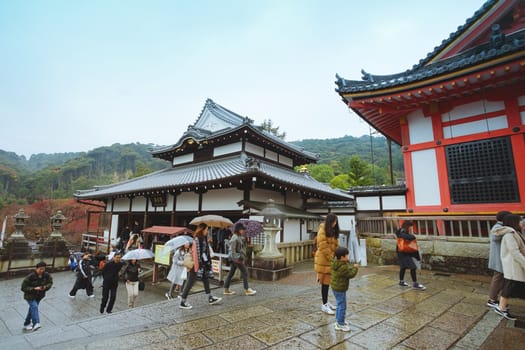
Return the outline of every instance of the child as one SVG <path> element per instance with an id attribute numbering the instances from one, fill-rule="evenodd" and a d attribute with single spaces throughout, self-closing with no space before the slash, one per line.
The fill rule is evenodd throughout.
<path id="1" fill-rule="evenodd" d="M 184 258 L 185 254 L 191 254 L 190 246 L 190 242 L 188 240 L 184 245 L 178 248 L 173 256 L 172 266 L 167 277 L 167 278 L 171 283 L 170 289 L 165 295 L 168 300 L 174 299 L 173 293 L 174 291 L 178 294 L 186 278 L 183 274 L 183 272 L 187 272 L 187 268 L 183 266 Z"/>
<path id="2" fill-rule="evenodd" d="M 336 302 L 336 318 L 335 329 L 341 331 L 347 332 L 351 330 L 350 326 L 345 321 L 346 305 L 346 292 L 349 286 L 349 280 L 355 277 L 358 271 L 358 264 L 354 262 L 353 267 L 349 262 L 349 250 L 344 247 L 337 247 L 335 251 L 335 256 L 331 263 L 331 286 Z"/>

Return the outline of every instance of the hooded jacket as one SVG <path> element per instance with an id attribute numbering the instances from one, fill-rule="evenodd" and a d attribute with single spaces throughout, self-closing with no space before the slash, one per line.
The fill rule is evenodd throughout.
<path id="1" fill-rule="evenodd" d="M 319 273 L 330 274 L 331 270 L 331 261 L 334 256 L 338 243 L 337 237 L 327 237 L 324 223 L 321 223 L 318 230 L 317 239 L 317 249 L 314 260 L 314 268 L 315 272 Z"/>
<path id="2" fill-rule="evenodd" d="M 501 240 L 503 236 L 502 234 L 497 234 L 497 230 L 503 227 L 502 222 L 498 221 L 491 229 L 490 234 L 490 243 L 488 264 L 488 268 L 499 273 L 503 273 L 503 269 L 501 261 Z"/>
<path id="3" fill-rule="evenodd" d="M 350 262 L 346 261 L 342 261 L 334 258 L 331 263 L 331 287 L 333 291 L 340 292 L 344 292 L 348 290 L 349 284 L 349 280 L 355 277 L 358 271 L 358 267 L 354 267 Z"/>
<path id="4" fill-rule="evenodd" d="M 525 242 L 523 236 L 512 228 L 507 226 L 503 226 L 495 230 L 495 234 L 499 236 L 503 236 L 501 242 L 501 259 L 503 270 L 504 278 L 510 280 L 525 282 Z"/>

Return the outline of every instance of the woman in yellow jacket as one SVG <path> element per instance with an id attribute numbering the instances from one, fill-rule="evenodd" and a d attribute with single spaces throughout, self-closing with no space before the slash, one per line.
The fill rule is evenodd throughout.
<path id="1" fill-rule="evenodd" d="M 321 310 L 328 314 L 335 314 L 335 306 L 328 302 L 328 293 L 330 284 L 331 270 L 331 262 L 338 244 L 338 236 L 340 232 L 337 216 L 334 214 L 328 214 L 326 217 L 325 222 L 320 224 L 317 235 L 317 249 L 314 260 L 314 269 L 317 274 L 318 281 L 321 285 L 322 306 Z"/>

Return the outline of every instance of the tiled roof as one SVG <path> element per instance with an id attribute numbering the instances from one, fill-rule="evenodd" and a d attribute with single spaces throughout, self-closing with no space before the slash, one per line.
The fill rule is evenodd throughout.
<path id="1" fill-rule="evenodd" d="M 246 157 L 245 153 L 241 155 L 205 162 L 181 166 L 163 170 L 126 181 L 106 186 L 99 186 L 90 190 L 76 191 L 74 196 L 78 199 L 101 199 L 155 191 L 166 191 L 183 189 L 188 191 L 193 190 L 197 186 L 201 187 L 215 183 L 245 176 L 260 176 L 268 181 L 274 181 L 278 185 L 288 186 L 303 191 L 318 193 L 333 199 L 342 200 L 347 200 L 353 197 L 317 181 L 308 175 L 296 173 L 291 169 L 258 159 Z"/>
<path id="2" fill-rule="evenodd" d="M 243 117 L 229 110 L 210 99 L 207 99 L 204 107 L 194 125 L 188 127 L 187 131 L 183 134 L 176 144 L 169 146 L 164 146 L 151 150 L 152 155 L 161 157 L 163 153 L 168 153 L 183 145 L 184 141 L 191 138 L 198 142 L 211 140 L 237 131 L 245 127 L 249 128 L 254 133 L 271 140 L 275 144 L 305 157 L 311 161 L 318 161 L 319 155 L 305 150 L 301 147 L 290 143 L 270 133 L 263 130 L 258 126 L 254 125 L 254 121 L 247 117 Z M 206 111 L 210 112 L 217 118 L 231 125 L 232 126 L 220 130 L 212 131 L 203 129 L 200 121 Z"/>
<path id="3" fill-rule="evenodd" d="M 494 46 L 492 42 L 484 44 L 460 54 L 441 61 L 424 66 L 418 65 L 415 68 L 399 74 L 382 76 L 372 75 L 362 71 L 364 75 L 362 81 L 347 80 L 337 75 L 337 79 L 336 83 L 338 87 L 336 91 L 340 93 L 355 93 L 365 91 L 374 91 L 428 79 L 475 65 L 503 56 L 522 51 L 525 49 L 525 31 L 521 31 L 507 37 L 504 44 L 499 46 Z"/>
<path id="4" fill-rule="evenodd" d="M 472 26 L 494 7 L 498 4 L 498 0 L 489 0 L 469 19 L 438 46 L 416 65 L 404 72 L 391 75 L 374 75 L 361 70 L 363 80 L 347 80 L 336 74 L 336 91 L 341 94 L 350 93 L 355 93 L 380 90 L 424 80 L 473 66 L 525 50 L 525 31 L 521 30 L 505 37 L 497 25 L 492 27 L 492 35 L 489 42 L 448 58 L 430 63 L 437 55 Z"/>

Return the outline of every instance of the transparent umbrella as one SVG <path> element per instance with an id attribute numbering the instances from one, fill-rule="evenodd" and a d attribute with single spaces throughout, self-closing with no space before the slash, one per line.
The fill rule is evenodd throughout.
<path id="1" fill-rule="evenodd" d="M 128 252 L 121 258 L 124 260 L 135 260 L 150 259 L 154 257 L 154 253 L 151 251 L 152 250 L 139 248 L 140 249 L 135 249 Z"/>
<path id="2" fill-rule="evenodd" d="M 169 253 L 170 252 L 174 251 L 185 244 L 187 242 L 192 243 L 193 241 L 193 237 L 186 235 L 180 235 L 171 239 L 165 243 L 163 248 L 161 251 L 161 255 L 164 255 Z"/>

